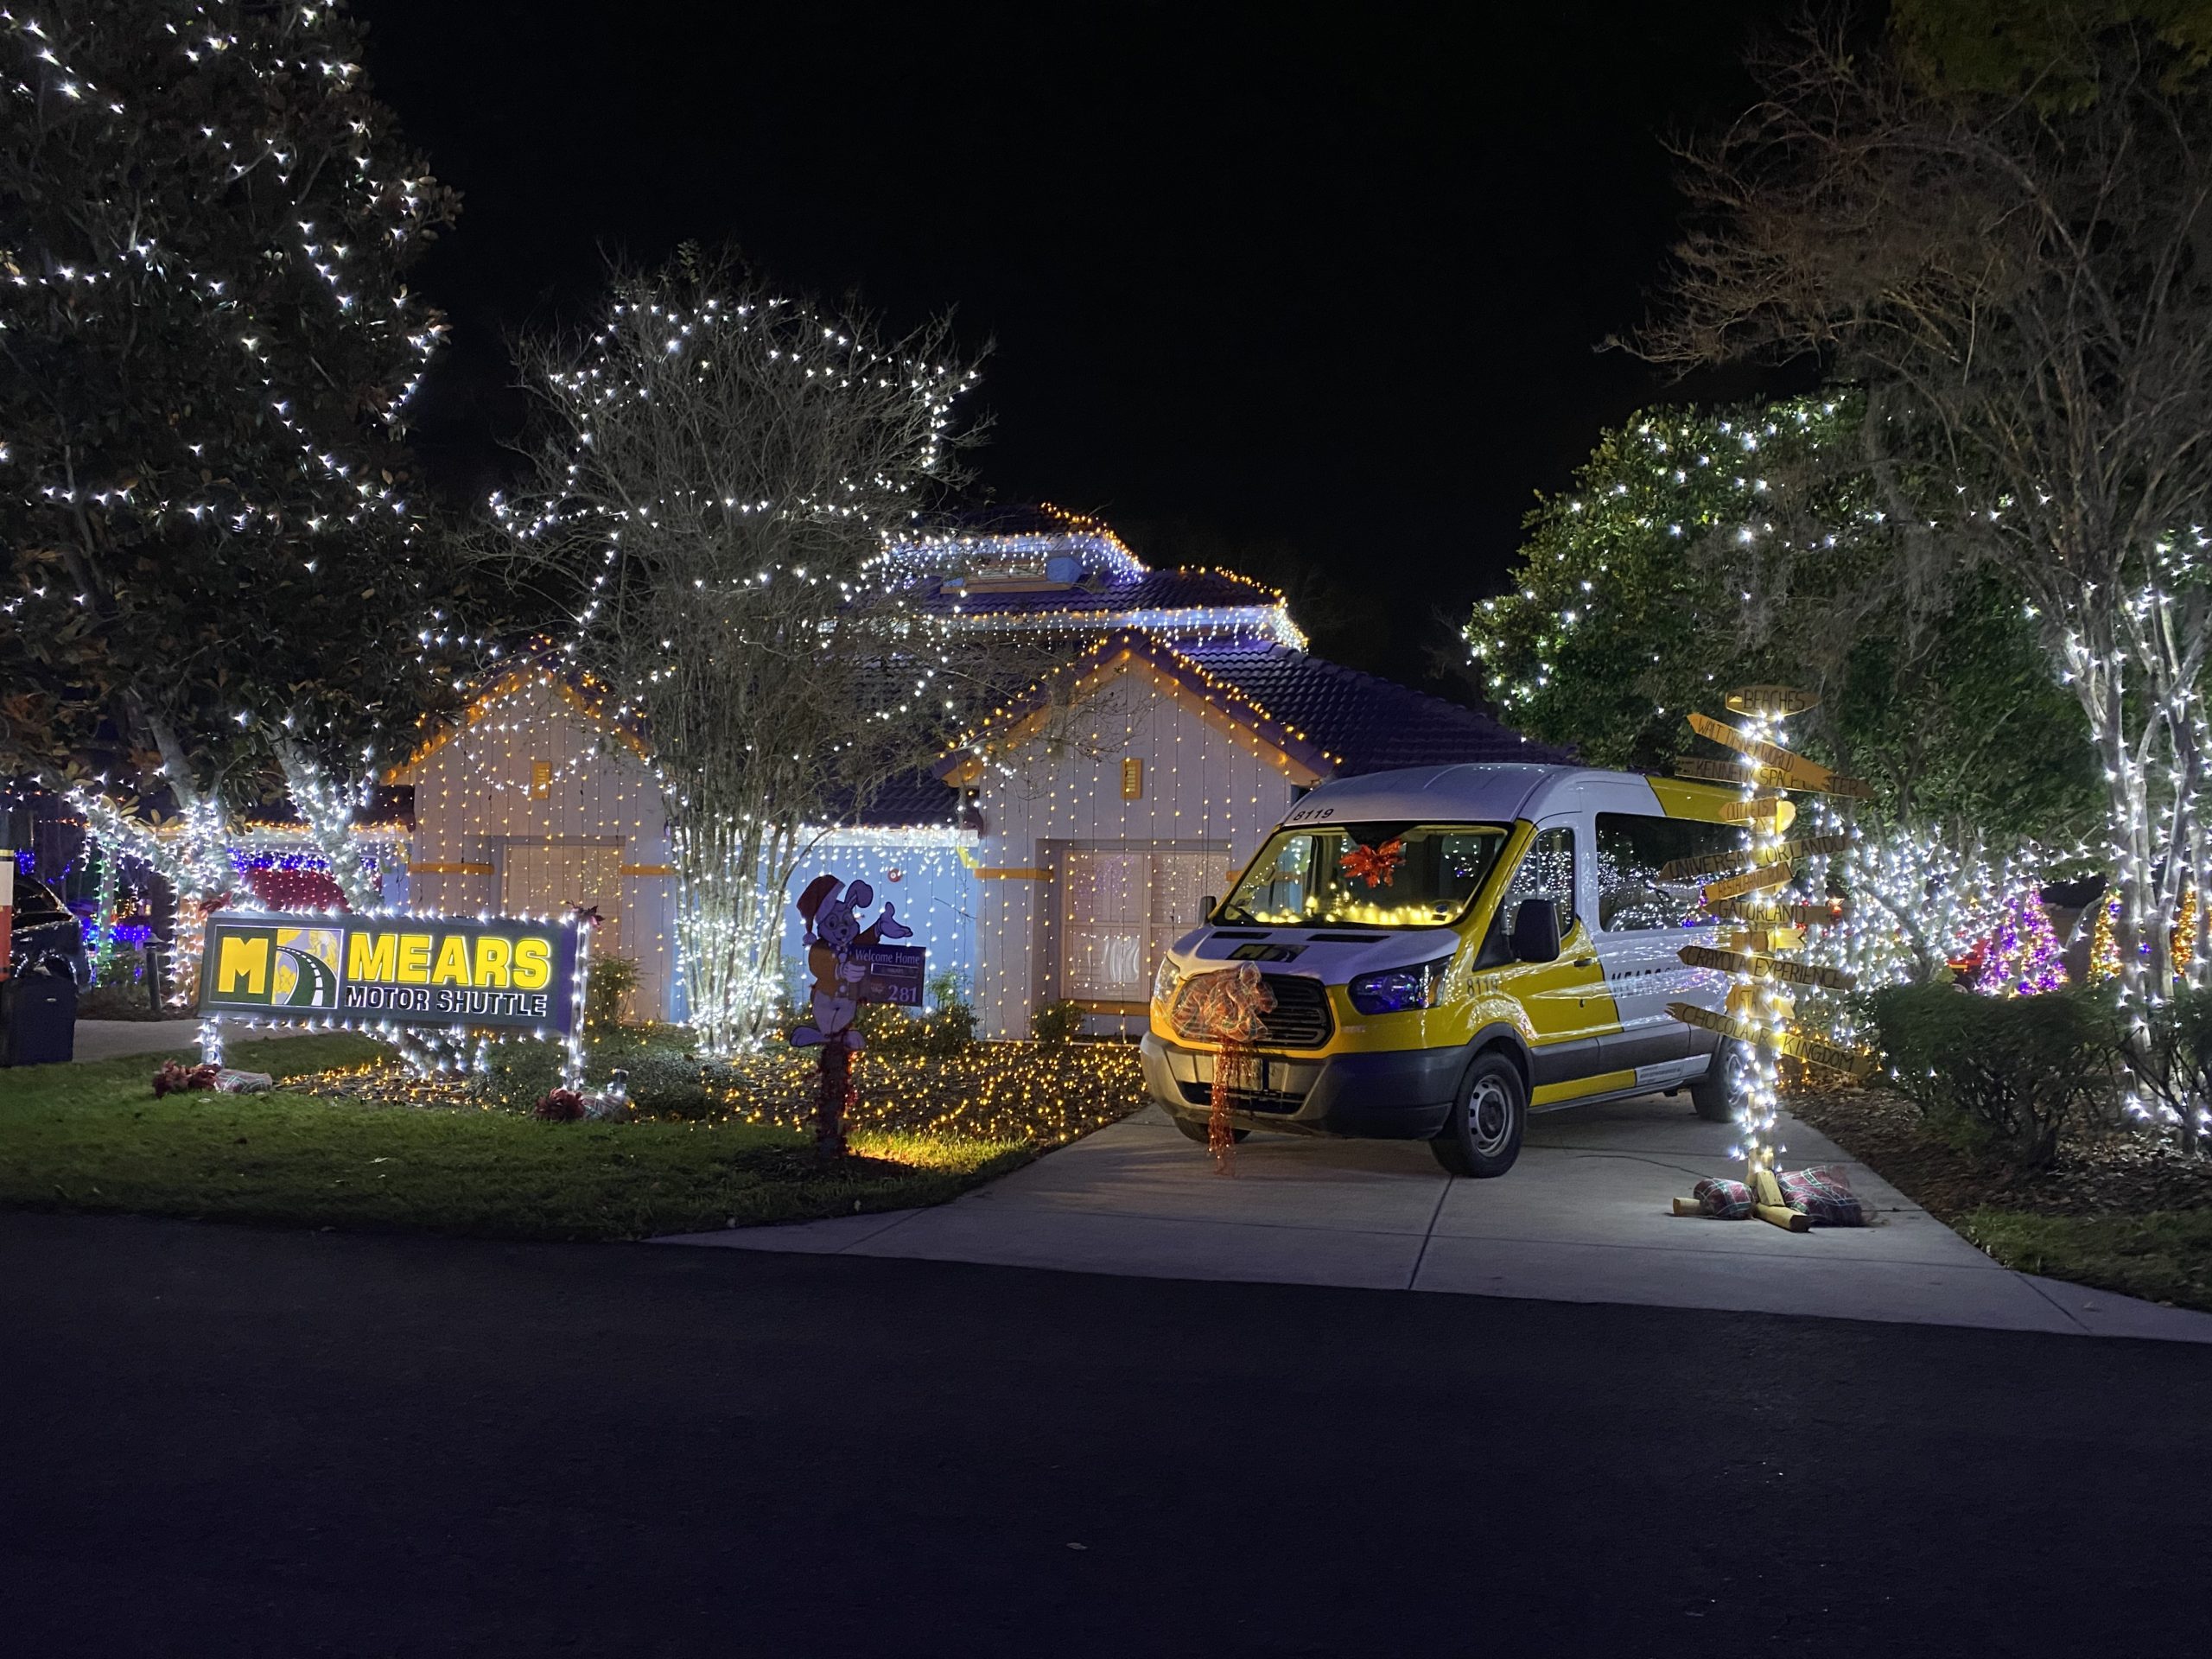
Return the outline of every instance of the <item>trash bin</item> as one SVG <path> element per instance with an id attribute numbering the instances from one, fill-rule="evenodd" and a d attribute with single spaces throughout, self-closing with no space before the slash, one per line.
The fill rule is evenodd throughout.
<path id="1" fill-rule="evenodd" d="M 67 1062 L 72 1060 L 78 988 L 71 975 L 34 973 L 0 982 L 0 1022 L 4 1022 L 4 1064 L 13 1066 Z"/>

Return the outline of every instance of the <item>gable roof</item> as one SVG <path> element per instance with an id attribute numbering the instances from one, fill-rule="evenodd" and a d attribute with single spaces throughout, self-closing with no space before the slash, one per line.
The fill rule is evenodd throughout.
<path id="1" fill-rule="evenodd" d="M 1570 759 L 1564 752 L 1531 742 L 1476 710 L 1262 639 L 1233 639 L 1179 647 L 1141 628 L 1121 628 L 1105 637 L 1079 658 L 1041 679 L 978 728 L 938 763 L 937 774 L 950 785 L 964 785 L 980 777 L 987 758 L 1018 747 L 1041 729 L 1049 717 L 1056 679 L 1065 674 L 1071 699 L 1080 698 L 1122 671 L 1141 671 L 1198 716 L 1274 760 L 1292 781 L 1309 786 L 1326 779 L 1412 766 L 1497 761 L 1559 762 Z"/>
<path id="2" fill-rule="evenodd" d="M 388 785 L 405 782 L 404 775 L 484 721 L 499 704 L 539 684 L 547 685 L 582 718 L 620 740 L 641 758 L 650 758 L 636 720 L 622 716 L 607 707 L 607 689 L 595 677 L 569 664 L 548 641 L 532 641 L 503 668 L 474 690 L 458 717 L 435 724 L 426 718 L 421 724 L 422 736 L 406 760 L 386 768 L 382 779 Z"/>
<path id="3" fill-rule="evenodd" d="M 1569 752 L 1530 741 L 1477 709 L 1300 652 L 1262 642 L 1230 640 L 1187 647 L 1192 658 L 1338 757 L 1336 778 L 1418 766 L 1501 762 L 1571 763 Z"/>
<path id="4" fill-rule="evenodd" d="M 948 785 L 966 785 L 980 776 L 987 756 L 1020 746 L 1049 720 L 1056 683 L 1065 676 L 1071 702 L 1084 697 L 1127 669 L 1145 674 L 1169 696 L 1214 726 L 1280 766 L 1295 782 L 1310 785 L 1332 774 L 1338 758 L 1315 745 L 1299 729 L 1282 721 L 1231 683 L 1208 672 L 1195 658 L 1143 628 L 1115 629 L 1071 662 L 1055 668 L 977 728 L 937 764 L 937 772 Z"/>
<path id="5" fill-rule="evenodd" d="M 1198 641 L 1173 639 L 1147 627 L 1124 626 L 1107 632 L 981 723 L 934 765 L 887 779 L 860 810 L 832 811 L 836 820 L 867 828 L 950 828 L 959 806 L 952 790 L 977 780 L 988 757 L 1018 747 L 1044 727 L 1063 677 L 1071 698 L 1080 699 L 1122 672 L 1138 671 L 1195 716 L 1265 759 L 1298 785 L 1405 767 L 1472 763 L 1571 763 L 1568 752 L 1528 740 L 1478 711 L 1278 643 L 1270 635 L 1234 635 Z M 394 785 L 439 748 L 474 727 L 505 700 L 537 683 L 548 683 L 569 707 L 645 756 L 648 752 L 638 724 L 609 710 L 602 687 L 546 649 L 531 651 L 476 691 L 461 718 L 430 733 L 404 763 L 386 770 L 385 782 Z M 1154 578 L 1179 578 L 1193 573 L 1157 572 Z"/>

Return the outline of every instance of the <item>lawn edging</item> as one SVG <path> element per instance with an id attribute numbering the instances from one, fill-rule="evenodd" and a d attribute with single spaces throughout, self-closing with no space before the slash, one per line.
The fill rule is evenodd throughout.
<path id="1" fill-rule="evenodd" d="M 0 1103 L 0 1204 L 34 1209 L 116 1211 L 296 1227 L 417 1230 L 516 1239 L 620 1240 L 936 1205 L 1031 1160 L 1037 1149 L 1024 1145 L 862 1134 L 855 1136 L 855 1160 L 824 1169 L 815 1161 L 807 1136 L 787 1128 L 723 1121 L 551 1123 L 510 1112 L 369 1106 L 280 1089 L 260 1096 L 191 1091 L 154 1099 L 150 1079 L 163 1056 L 143 1055 L 102 1062 L 14 1070 Z M 230 1064 L 284 1079 L 373 1059 L 384 1052 L 359 1037 L 321 1036 L 232 1045 Z"/>

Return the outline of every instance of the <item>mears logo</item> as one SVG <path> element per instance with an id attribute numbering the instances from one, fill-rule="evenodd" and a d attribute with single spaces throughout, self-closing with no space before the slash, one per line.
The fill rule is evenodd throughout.
<path id="1" fill-rule="evenodd" d="M 201 969 L 199 1008 L 211 1016 L 232 1011 L 276 1020 L 355 1016 L 377 1025 L 465 1027 L 527 1031 L 539 1037 L 567 1033 L 581 1016 L 584 950 L 579 922 L 487 918 L 467 919 L 410 914 L 335 917 L 245 913 L 208 918 Z"/>
<path id="2" fill-rule="evenodd" d="M 215 995 L 226 1001 L 300 1009 L 335 1008 L 339 1006 L 339 978 L 344 936 L 342 930 L 327 928 L 224 926 L 218 929 L 214 963 Z"/>

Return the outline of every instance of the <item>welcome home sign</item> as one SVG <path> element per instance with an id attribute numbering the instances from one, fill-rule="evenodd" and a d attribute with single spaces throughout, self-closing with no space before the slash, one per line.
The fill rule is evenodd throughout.
<path id="1" fill-rule="evenodd" d="M 218 912 L 207 921 L 198 1006 L 202 1014 L 429 1027 L 459 1025 L 567 1035 L 581 1020 L 583 946 L 577 921 L 499 918 L 465 919 L 415 915 L 353 915 Z"/>

